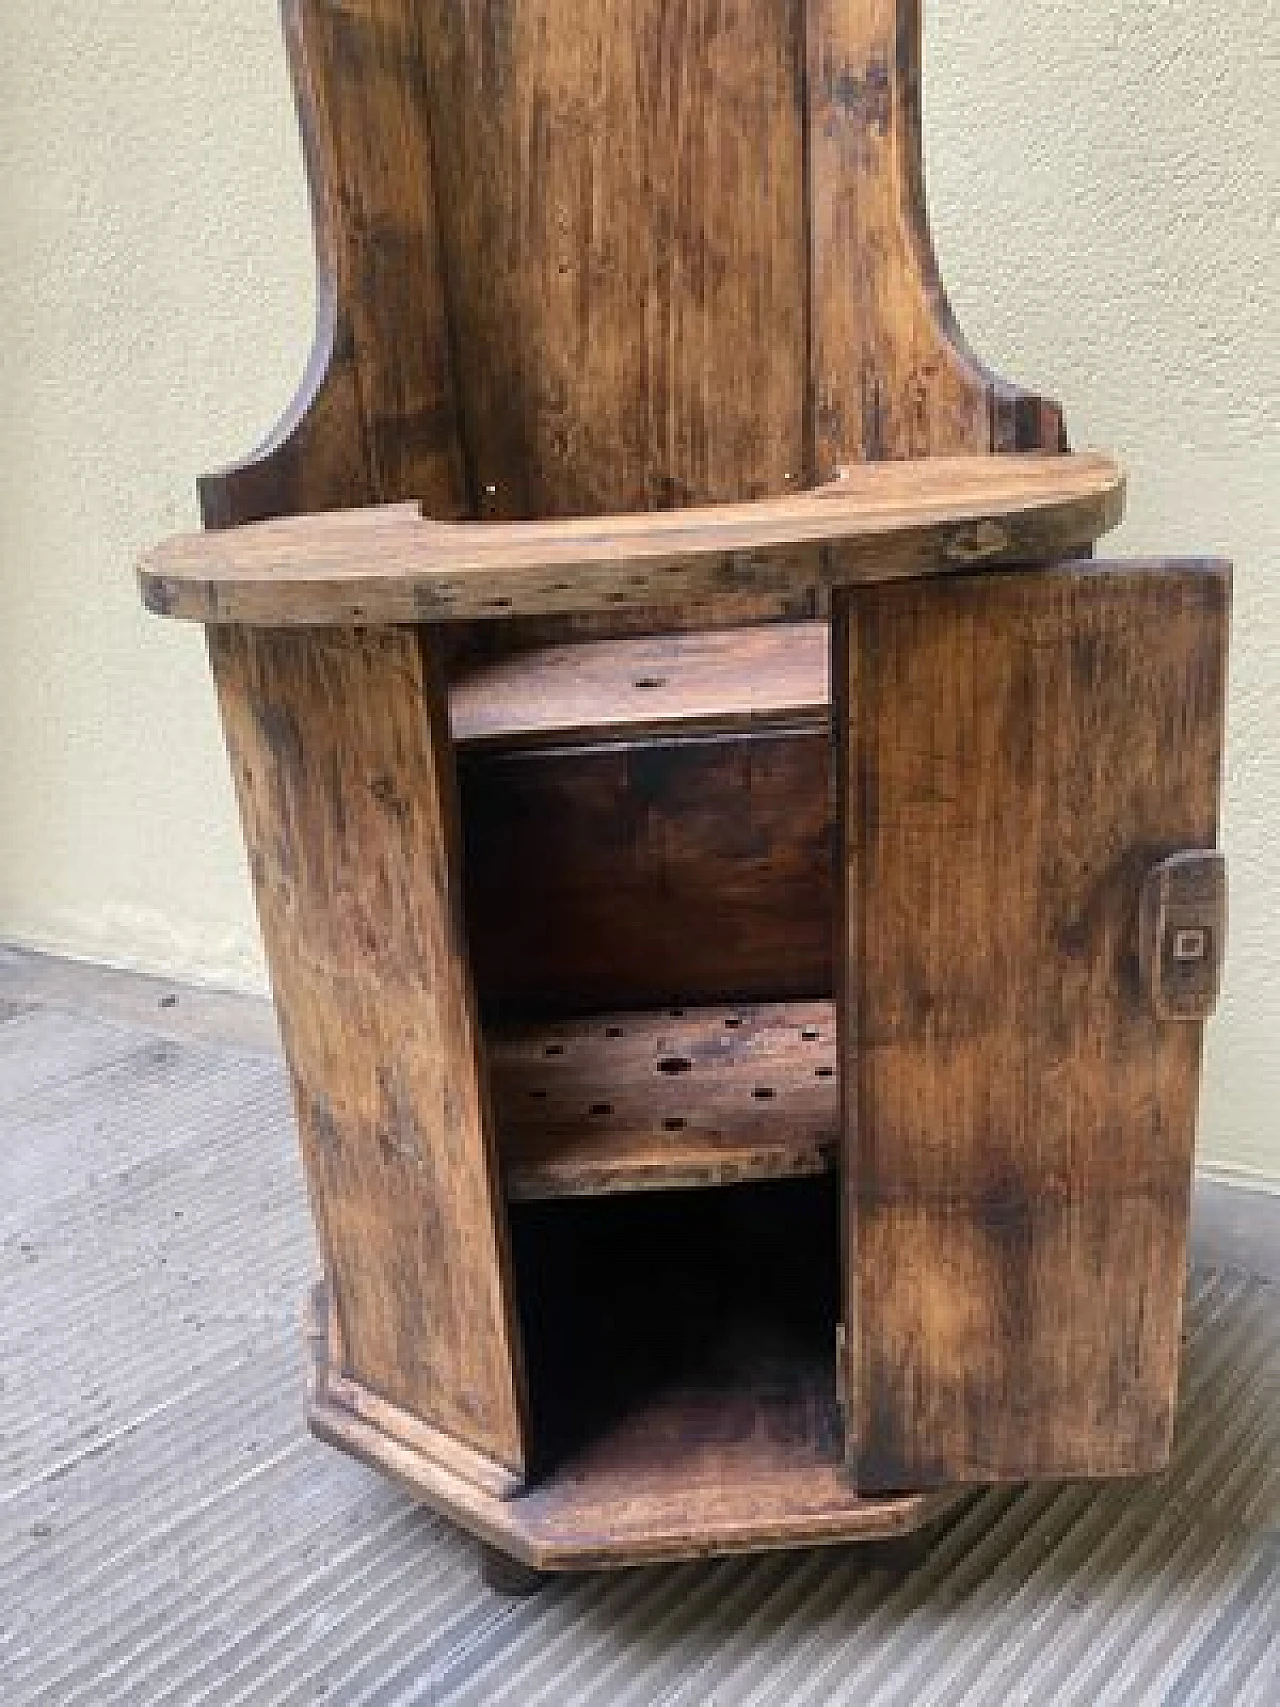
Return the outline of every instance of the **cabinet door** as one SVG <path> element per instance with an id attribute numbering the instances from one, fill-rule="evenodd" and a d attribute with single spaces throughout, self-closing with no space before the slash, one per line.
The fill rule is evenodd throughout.
<path id="1" fill-rule="evenodd" d="M 1175 1395 L 1202 1025 L 1215 993 L 1224 914 L 1216 838 L 1230 588 L 1230 568 L 1213 562 L 1100 563 L 886 586 L 843 597 L 833 630 L 844 896 L 841 1012 L 847 1193 L 847 1365 L 850 1454 L 867 1491 L 975 1481 L 1142 1472 L 1166 1461 Z"/>
<path id="2" fill-rule="evenodd" d="M 337 1373 L 344 1381 L 517 1474 L 524 1469 L 526 1436 L 521 1362 L 494 1136 L 466 950 L 453 766 L 444 693 L 413 630 L 286 631 L 214 628 L 209 643 L 285 1051 L 291 1071 L 301 1146 L 335 1320 Z"/>

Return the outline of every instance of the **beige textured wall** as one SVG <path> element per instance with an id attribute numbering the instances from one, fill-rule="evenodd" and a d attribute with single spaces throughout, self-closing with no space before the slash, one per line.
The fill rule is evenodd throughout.
<path id="1" fill-rule="evenodd" d="M 143 619 L 128 570 L 142 544 L 194 520 L 193 475 L 248 447 L 288 398 L 309 344 L 313 292 L 305 192 L 272 0 L 11 4 L 0 29 L 0 938 L 238 985 L 261 983 L 261 961 L 199 635 Z M 1234 932 L 1227 1003 L 1212 1033 L 1202 1149 L 1208 1163 L 1280 1178 L 1280 327 L 1277 323 L 1280 9 L 1270 0 L 1207 7 L 1202 0 L 1055 0 L 1038 8 L 972 0 L 929 8 L 926 99 L 931 199 L 943 267 L 967 335 L 997 367 L 1063 397 L 1076 443 L 1121 448 L 1132 467 L 1131 515 L 1116 550 L 1229 552 L 1238 564 L 1226 836 L 1233 874 Z"/>

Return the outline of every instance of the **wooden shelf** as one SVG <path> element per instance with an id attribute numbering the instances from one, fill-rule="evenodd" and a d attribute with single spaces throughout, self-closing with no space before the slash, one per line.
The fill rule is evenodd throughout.
<path id="1" fill-rule="evenodd" d="M 1098 452 L 1070 455 L 969 456 L 856 464 L 821 488 L 780 498 L 680 510 L 550 520 L 452 523 L 432 521 L 413 503 L 299 516 L 171 539 L 145 556 L 139 571 L 144 603 L 157 614 L 211 623 L 335 625 L 436 622 L 665 607 L 741 594 L 777 594 L 1064 557 L 1089 546 L 1123 516 L 1125 475 L 1115 460 Z"/>
<path id="2" fill-rule="evenodd" d="M 512 751 L 553 746 L 786 727 L 827 731 L 830 709 L 829 627 L 825 622 L 810 621 L 727 628 L 702 632 L 646 635 L 541 647 L 468 667 L 449 687 L 453 738 L 463 749 Z"/>
<path id="3" fill-rule="evenodd" d="M 835 1167 L 839 1138 L 834 1006 L 827 1000 L 621 1013 L 495 1032 L 489 1037 L 489 1060 L 507 1194 L 519 1200 L 709 1186 L 825 1173 Z"/>

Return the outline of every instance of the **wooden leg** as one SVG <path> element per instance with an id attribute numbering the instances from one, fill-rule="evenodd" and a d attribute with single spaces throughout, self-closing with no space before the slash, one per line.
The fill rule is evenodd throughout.
<path id="1" fill-rule="evenodd" d="M 496 1548 L 482 1544 L 480 1562 L 482 1580 L 492 1591 L 511 1598 L 528 1597 L 538 1592 L 549 1582 L 548 1574 L 514 1559 L 509 1555 Z"/>

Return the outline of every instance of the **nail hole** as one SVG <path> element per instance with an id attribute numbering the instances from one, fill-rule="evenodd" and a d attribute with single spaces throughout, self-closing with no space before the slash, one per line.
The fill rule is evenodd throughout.
<path id="1" fill-rule="evenodd" d="M 673 1116 L 664 1119 L 662 1123 L 663 1129 L 669 1132 L 677 1132 L 685 1129 L 687 1123 L 683 1117 Z"/>
<path id="2" fill-rule="evenodd" d="M 776 1095 L 775 1091 L 772 1087 L 766 1086 L 755 1087 L 752 1093 L 753 1097 L 757 1100 L 766 1101 L 774 1099 Z"/>
<path id="3" fill-rule="evenodd" d="M 642 676 L 634 679 L 633 686 L 638 690 L 654 690 L 664 688 L 667 684 L 667 678 L 659 676 Z"/>
<path id="4" fill-rule="evenodd" d="M 607 1102 L 597 1102 L 590 1106 L 589 1112 L 592 1117 L 600 1118 L 609 1116 L 614 1112 L 611 1104 Z"/>
<path id="5" fill-rule="evenodd" d="M 678 1075 L 688 1073 L 692 1067 L 692 1061 L 686 1057 L 676 1056 L 669 1056 L 661 1059 L 658 1063 L 658 1070 L 667 1075 Z"/>

